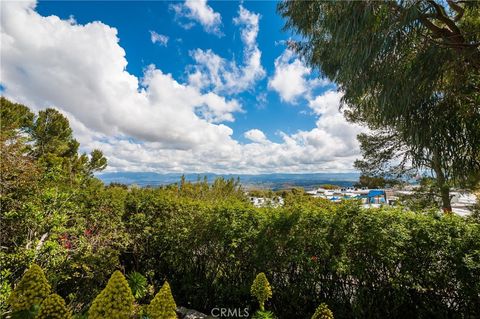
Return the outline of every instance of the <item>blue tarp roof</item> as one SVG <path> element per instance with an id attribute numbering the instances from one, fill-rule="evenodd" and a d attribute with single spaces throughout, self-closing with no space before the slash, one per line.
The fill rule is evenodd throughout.
<path id="1" fill-rule="evenodd" d="M 386 193 L 382 190 L 370 190 L 368 194 L 368 198 L 369 197 L 384 196 L 385 194 Z"/>

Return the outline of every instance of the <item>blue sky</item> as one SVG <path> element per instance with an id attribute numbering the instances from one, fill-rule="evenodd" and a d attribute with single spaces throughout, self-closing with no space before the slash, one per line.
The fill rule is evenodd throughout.
<path id="1" fill-rule="evenodd" d="M 323 78 L 286 47 L 285 42 L 296 36 L 282 30 L 285 21 L 276 13 L 276 1 L 220 1 L 189 0 L 177 2 L 157 1 L 133 2 L 98 1 L 75 2 L 48 1 L 16 3 L 2 3 L 2 94 L 14 100 L 27 104 L 36 110 L 54 106 L 70 118 L 75 134 L 85 151 L 101 148 L 109 159 L 109 171 L 198 172 L 236 172 L 241 173 L 351 171 L 353 160 L 360 156 L 355 136 L 362 129 L 346 122 L 338 110 L 341 93 L 336 91 L 334 84 Z"/>

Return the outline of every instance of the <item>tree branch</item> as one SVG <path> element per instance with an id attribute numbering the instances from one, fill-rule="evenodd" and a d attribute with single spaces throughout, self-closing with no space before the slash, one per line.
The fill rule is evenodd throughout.
<path id="1" fill-rule="evenodd" d="M 459 4 L 452 0 L 447 0 L 447 2 L 452 9 L 453 10 L 456 12 L 457 12 L 457 14 L 454 18 L 454 22 L 456 22 L 460 20 L 463 16 L 465 11 L 464 8 L 459 5 Z"/>
<path id="2" fill-rule="evenodd" d="M 427 2 L 430 3 L 433 7 L 436 13 L 436 18 L 447 25 L 450 30 L 453 34 L 451 35 L 457 35 L 455 36 L 461 37 L 463 43 L 464 39 L 459 28 L 458 27 L 455 23 L 455 22 L 450 19 L 446 13 L 444 8 L 432 0 L 428 0 Z"/>

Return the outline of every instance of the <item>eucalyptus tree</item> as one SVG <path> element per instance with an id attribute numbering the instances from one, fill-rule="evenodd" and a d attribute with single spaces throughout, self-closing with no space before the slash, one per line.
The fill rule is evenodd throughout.
<path id="1" fill-rule="evenodd" d="M 324 75 L 336 83 L 344 95 L 342 100 L 349 120 L 367 125 L 372 132 L 361 137 L 362 146 L 378 145 L 379 149 L 377 153 L 364 149 L 364 153 L 375 155 L 365 159 L 372 169 L 376 161 L 383 168 L 392 168 L 388 160 L 397 159 L 394 163 L 396 168 L 409 166 L 418 169 L 431 168 L 441 192 L 444 211 L 450 211 L 449 189 L 451 185 L 467 185 L 478 181 L 480 166 L 480 2 L 452 1 L 427 1 L 400 0 L 396 1 L 358 1 L 352 2 L 314 1 L 285 1 L 279 4 L 278 10 L 286 19 L 286 28 L 301 34 L 301 40 L 289 44 L 311 65 L 320 69 Z"/>

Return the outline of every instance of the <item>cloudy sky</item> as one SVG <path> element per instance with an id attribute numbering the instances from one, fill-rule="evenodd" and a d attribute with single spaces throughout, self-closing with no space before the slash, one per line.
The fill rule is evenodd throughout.
<path id="1" fill-rule="evenodd" d="M 77 2 L 43 1 L 1 2 L 1 91 L 4 96 L 27 105 L 37 111 L 49 107 L 55 107 L 68 117 L 84 152 L 100 148 L 110 161 L 108 171 L 202 172 L 233 173 L 302 172 L 351 172 L 353 161 L 360 156 L 356 136 L 362 129 L 345 121 L 339 109 L 341 95 L 333 83 L 321 78 L 318 70 L 313 70 L 287 48 L 285 42 L 295 36 L 282 30 L 283 20 L 276 12 L 276 3 L 271 1 L 253 2 L 187 0 L 183 2 L 150 1 L 142 2 Z"/>

